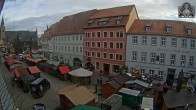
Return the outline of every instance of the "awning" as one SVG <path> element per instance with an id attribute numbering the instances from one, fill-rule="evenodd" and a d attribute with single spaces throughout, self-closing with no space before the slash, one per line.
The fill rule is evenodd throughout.
<path id="1" fill-rule="evenodd" d="M 61 73 L 62 74 L 66 74 L 70 72 L 70 69 L 66 66 L 60 66 L 59 69 Z"/>
<path id="2" fill-rule="evenodd" d="M 16 62 L 15 61 L 14 59 L 8 59 L 7 62 L 8 65 L 10 65 Z"/>
<path id="3" fill-rule="evenodd" d="M 16 77 L 20 77 L 24 76 L 29 75 L 29 73 L 26 68 L 22 67 L 16 69 L 15 68 L 14 73 Z"/>
<path id="4" fill-rule="evenodd" d="M 6 61 L 8 65 L 11 65 L 15 63 L 22 63 L 13 59 L 9 59 Z"/>
<path id="5" fill-rule="evenodd" d="M 28 69 L 32 75 L 33 74 L 40 73 L 40 71 L 38 67 L 36 66 L 30 66 L 32 67 L 28 67 Z"/>

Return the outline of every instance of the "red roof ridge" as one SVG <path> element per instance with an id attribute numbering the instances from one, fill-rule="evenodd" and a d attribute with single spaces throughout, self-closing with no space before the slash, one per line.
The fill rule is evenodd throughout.
<path id="1" fill-rule="evenodd" d="M 127 33 L 128 34 L 145 35 L 155 35 L 172 36 L 181 36 L 189 38 L 196 38 L 196 23 L 192 22 L 181 21 L 175 20 L 156 19 L 142 19 L 138 20 L 135 20 L 130 28 Z M 150 24 L 152 29 L 151 30 L 150 32 L 146 32 L 145 27 L 148 24 Z M 171 32 L 166 32 L 166 27 L 169 26 L 172 28 Z M 187 29 L 192 29 L 192 34 L 188 34 L 186 30 Z"/>
<path id="2" fill-rule="evenodd" d="M 89 18 L 90 19 L 94 19 L 101 18 L 110 17 L 121 16 L 125 15 L 123 16 L 127 15 L 128 16 L 131 12 L 131 11 L 135 5 L 125 5 L 127 6 L 122 6 L 114 7 L 110 8 L 100 9 Z"/>

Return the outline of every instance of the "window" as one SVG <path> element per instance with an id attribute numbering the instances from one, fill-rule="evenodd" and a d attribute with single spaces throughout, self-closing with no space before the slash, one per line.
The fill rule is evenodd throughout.
<path id="1" fill-rule="evenodd" d="M 82 36 L 80 36 L 80 40 L 82 40 Z"/>
<path id="2" fill-rule="evenodd" d="M 73 47 L 73 53 L 75 51 L 75 47 Z"/>
<path id="3" fill-rule="evenodd" d="M 142 62 L 146 62 L 147 54 L 147 52 L 141 52 L 141 60 Z"/>
<path id="4" fill-rule="evenodd" d="M 96 62 L 96 69 L 100 70 L 99 69 L 100 67 L 98 66 L 100 66 L 99 62 Z"/>
<path id="5" fill-rule="evenodd" d="M 101 33 L 99 32 L 97 32 L 97 37 L 101 37 Z"/>
<path id="6" fill-rule="evenodd" d="M 176 57 L 176 55 L 175 54 L 171 54 L 170 63 L 171 65 L 175 65 Z"/>
<path id="7" fill-rule="evenodd" d="M 85 50 L 85 55 L 88 56 L 88 52 L 86 51 Z"/>
<path id="8" fill-rule="evenodd" d="M 123 49 L 123 43 L 116 43 L 116 49 Z"/>
<path id="9" fill-rule="evenodd" d="M 137 53 L 138 52 L 134 51 L 132 53 L 132 61 L 137 61 Z"/>
<path id="10" fill-rule="evenodd" d="M 104 37 L 107 37 L 108 36 L 108 32 L 104 32 Z"/>
<path id="11" fill-rule="evenodd" d="M 117 38 L 120 37 L 119 32 L 116 32 L 116 36 Z"/>
<path id="12" fill-rule="evenodd" d="M 85 46 L 88 47 L 88 42 L 85 42 Z"/>
<path id="13" fill-rule="evenodd" d="M 165 37 L 161 37 L 161 46 L 166 46 L 166 38 Z"/>
<path id="14" fill-rule="evenodd" d="M 191 35 L 192 33 L 192 29 L 187 29 L 187 34 Z"/>
<path id="15" fill-rule="evenodd" d="M 100 42 L 97 42 L 97 47 L 100 48 L 101 46 Z"/>
<path id="16" fill-rule="evenodd" d="M 157 45 L 157 38 L 155 37 L 151 37 L 151 45 L 153 46 Z"/>
<path id="17" fill-rule="evenodd" d="M 73 42 L 75 40 L 75 36 L 73 36 Z"/>
<path id="18" fill-rule="evenodd" d="M 113 65 L 113 72 L 119 72 L 120 66 L 118 65 Z"/>
<path id="19" fill-rule="evenodd" d="M 113 54 L 109 54 L 110 59 L 114 59 L 114 55 Z"/>
<path id="20" fill-rule="evenodd" d="M 160 64 L 165 64 L 165 53 L 160 53 Z"/>
<path id="21" fill-rule="evenodd" d="M 88 47 L 90 47 L 90 42 L 88 42 Z"/>
<path id="22" fill-rule="evenodd" d="M 91 52 L 91 57 L 94 57 L 95 56 L 95 52 Z"/>
<path id="23" fill-rule="evenodd" d="M 95 42 L 92 42 L 92 47 L 95 47 Z"/>
<path id="24" fill-rule="evenodd" d="M 146 69 L 141 69 L 140 72 L 141 70 L 141 74 L 145 74 Z"/>
<path id="25" fill-rule="evenodd" d="M 104 42 L 104 48 L 105 48 L 109 47 L 107 46 L 107 42 Z"/>
<path id="26" fill-rule="evenodd" d="M 110 32 L 110 37 L 114 37 L 114 32 Z"/>
<path id="27" fill-rule="evenodd" d="M 122 60 L 123 59 L 122 56 L 123 55 L 117 54 L 116 55 L 116 60 Z"/>
<path id="28" fill-rule="evenodd" d="M 133 44 L 137 44 L 138 42 L 138 37 L 137 36 L 133 36 L 133 41 L 132 39 L 133 43 Z"/>
<path id="29" fill-rule="evenodd" d="M 105 21 L 101 21 L 97 23 L 100 25 L 98 26 L 102 26 L 107 24 L 107 22 Z"/>
<path id="30" fill-rule="evenodd" d="M 111 49 L 114 48 L 114 43 L 112 42 L 110 42 L 110 47 Z"/>
<path id="31" fill-rule="evenodd" d="M 187 46 L 187 39 L 182 39 L 182 48 L 186 48 Z"/>
<path id="32" fill-rule="evenodd" d="M 161 81 L 163 80 L 164 71 L 158 71 L 158 80 Z"/>
<path id="33" fill-rule="evenodd" d="M 69 38 L 70 38 L 68 35 L 68 40 L 69 42 Z"/>
<path id="34" fill-rule="evenodd" d="M 119 18 L 117 21 L 116 19 L 116 24 L 120 24 L 121 22 L 121 20 Z"/>
<path id="35" fill-rule="evenodd" d="M 181 66 L 185 66 L 186 56 L 185 55 L 181 55 L 180 67 Z"/>
<path id="36" fill-rule="evenodd" d="M 88 33 L 88 37 L 91 37 L 91 33 Z"/>
<path id="37" fill-rule="evenodd" d="M 177 38 L 172 38 L 171 41 L 171 45 L 172 47 L 176 47 L 177 45 Z"/>
<path id="38" fill-rule="evenodd" d="M 123 31 L 120 31 L 120 37 L 122 38 L 124 36 Z"/>
<path id="39" fill-rule="evenodd" d="M 155 63 L 156 59 L 156 53 L 151 53 L 150 63 L 151 61 L 151 63 Z"/>
<path id="40" fill-rule="evenodd" d="M 147 37 L 146 36 L 142 36 L 142 45 L 146 45 L 147 43 Z"/>
<path id="41" fill-rule="evenodd" d="M 193 67 L 194 63 L 194 56 L 190 56 L 189 59 L 189 67 Z"/>
<path id="42" fill-rule="evenodd" d="M 64 46 L 62 46 L 62 50 L 64 50 Z"/>
<path id="43" fill-rule="evenodd" d="M 78 36 L 76 36 L 76 40 L 78 41 Z"/>
<path id="44" fill-rule="evenodd" d="M 88 52 L 88 57 L 90 57 L 90 52 Z"/>
<path id="45" fill-rule="evenodd" d="M 145 28 L 146 32 L 150 32 L 151 30 L 151 26 L 146 26 Z"/>
<path id="46" fill-rule="evenodd" d="M 107 58 L 107 53 L 103 53 L 103 58 L 107 59 L 105 58 Z"/>
<path id="47" fill-rule="evenodd" d="M 166 27 L 166 32 L 172 32 L 172 28 L 170 27 Z"/>
<path id="48" fill-rule="evenodd" d="M 97 52 L 97 58 L 100 58 L 101 56 L 100 52 Z"/>
<path id="49" fill-rule="evenodd" d="M 190 47 L 191 49 L 195 49 L 195 40 L 191 40 L 190 43 Z"/>
<path id="50" fill-rule="evenodd" d="M 149 70 L 149 74 L 152 78 L 154 76 L 155 70 Z"/>
<path id="51" fill-rule="evenodd" d="M 78 52 L 78 47 L 76 47 L 76 52 Z"/>
<path id="52" fill-rule="evenodd" d="M 92 32 L 92 37 L 95 37 L 95 32 Z"/>
<path id="53" fill-rule="evenodd" d="M 80 47 L 80 52 L 82 52 L 82 47 Z"/>

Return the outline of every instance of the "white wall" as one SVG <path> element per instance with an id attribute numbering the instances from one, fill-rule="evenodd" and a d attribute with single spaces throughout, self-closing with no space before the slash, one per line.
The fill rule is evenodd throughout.
<path id="1" fill-rule="evenodd" d="M 69 65 L 73 65 L 73 59 L 76 57 L 78 57 L 83 63 L 83 34 L 70 34 L 72 35 L 68 35 L 54 36 L 52 39 L 53 44 L 52 42 L 52 44 L 53 56 L 58 56 L 60 60 L 60 57 L 62 57 L 65 62 L 71 64 Z M 80 51 L 80 47 L 81 49 L 82 51 Z M 78 47 L 78 52 L 77 50 Z M 68 49 L 69 47 L 69 51 Z"/>
<path id="2" fill-rule="evenodd" d="M 164 71 L 163 79 L 164 80 L 160 82 L 165 82 L 166 80 L 168 68 L 176 69 L 175 73 L 175 77 L 177 77 L 180 71 L 183 69 L 184 72 L 188 72 L 190 73 L 191 71 L 196 74 L 196 62 L 195 64 L 196 58 L 196 50 L 194 49 L 190 49 L 190 40 L 196 40 L 196 39 L 187 38 L 179 37 L 166 36 L 144 35 L 128 35 L 127 38 L 126 58 L 126 64 L 130 72 L 132 66 L 132 68 L 141 69 L 146 69 L 145 73 L 148 74 L 150 69 L 155 70 L 155 74 L 158 74 L 158 71 Z M 160 53 L 164 53 L 165 55 L 165 64 L 160 64 L 159 62 L 160 60 L 153 64 L 150 61 L 150 54 L 153 52 L 160 56 Z M 147 60 L 145 63 L 141 61 L 141 52 L 147 52 Z M 171 65 L 170 63 L 171 59 L 170 60 L 171 54 L 175 54 L 176 56 L 175 65 Z M 180 66 L 181 56 L 182 55 L 186 55 L 186 57 L 185 66 Z M 177 47 L 172 47 L 171 44 L 171 38 L 177 38 Z M 192 67 L 189 66 L 189 56 L 194 56 L 194 66 Z M 157 37 L 157 44 L 156 46 L 152 46 L 151 43 L 151 37 Z M 182 39 L 187 39 L 187 48 L 182 48 L 181 45 Z M 161 37 L 166 37 L 166 46 L 161 46 Z M 137 61 L 133 61 L 132 59 L 133 55 L 132 56 L 133 51 L 137 51 Z M 147 45 L 142 45 L 142 36 L 146 36 L 147 38 Z M 138 42 L 137 44 L 133 44 L 133 36 L 137 36 L 138 38 Z"/>

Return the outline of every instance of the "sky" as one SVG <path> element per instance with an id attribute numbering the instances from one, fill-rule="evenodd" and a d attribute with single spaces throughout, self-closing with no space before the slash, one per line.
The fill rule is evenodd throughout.
<path id="1" fill-rule="evenodd" d="M 6 31 L 15 30 L 24 30 L 35 31 L 37 27 L 39 37 L 46 29 L 48 24 L 48 26 L 49 26 L 56 22 L 57 22 L 65 16 L 92 9 L 101 9 L 115 7 L 129 5 L 133 5 L 133 3 L 136 7 L 137 12 L 140 19 L 161 19 L 176 20 L 192 22 L 196 22 L 196 18 L 178 18 L 178 7 L 183 5 L 182 4 L 186 2 L 187 2 L 191 4 L 192 6 L 196 6 L 196 1 L 194 0 L 6 0 L 3 10 L 1 14 L 4 18 L 5 25 L 6 29 Z"/>

